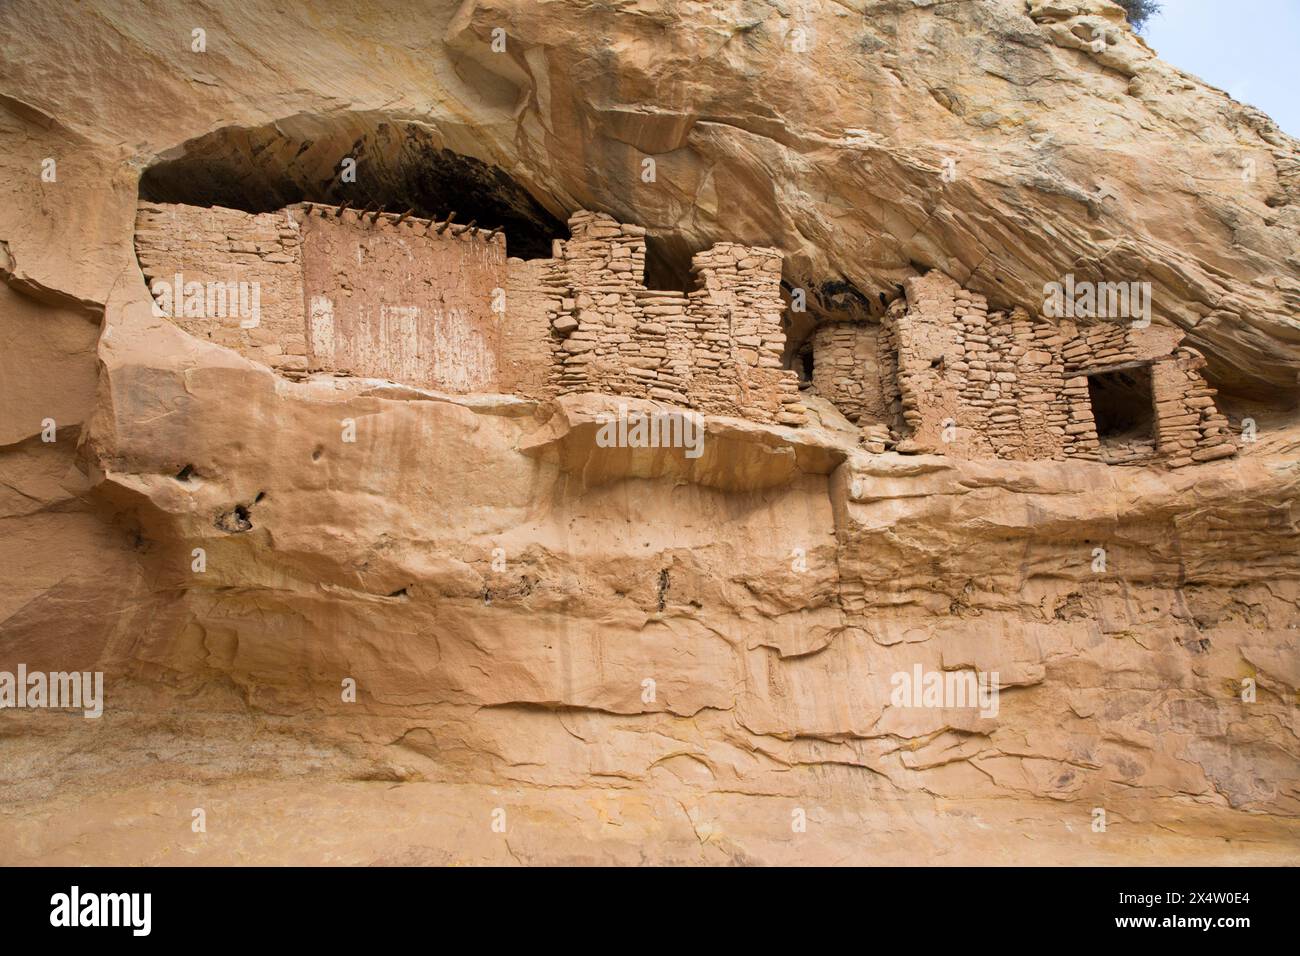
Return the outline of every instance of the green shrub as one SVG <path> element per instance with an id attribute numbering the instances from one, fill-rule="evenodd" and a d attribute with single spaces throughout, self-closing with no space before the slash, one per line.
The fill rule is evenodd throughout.
<path id="1" fill-rule="evenodd" d="M 1126 12 L 1128 20 L 1136 30 L 1141 30 L 1149 19 L 1161 10 L 1161 3 L 1156 0 L 1115 0 Z"/>

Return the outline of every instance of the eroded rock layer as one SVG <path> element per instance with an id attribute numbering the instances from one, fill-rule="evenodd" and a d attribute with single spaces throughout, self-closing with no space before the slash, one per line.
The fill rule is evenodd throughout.
<path id="1" fill-rule="evenodd" d="M 19 0 L 3 7 L 0 287 L 0 671 L 104 672 L 103 716 L 31 707 L 0 711 L 0 863 L 952 862 L 1294 863 L 1300 846 L 1300 480 L 1297 145 L 1262 116 L 1158 61 L 1106 0 L 619 6 L 514 1 L 352 6 L 344 19 L 249 0 L 214 11 L 105 2 L 77 12 Z M 353 298 L 353 270 L 265 280 L 257 325 L 158 315 L 146 235 L 175 204 L 231 208 L 265 228 L 265 251 L 220 228 L 187 236 L 283 275 L 301 253 L 298 233 L 276 211 L 303 201 L 504 229 L 478 261 L 536 337 L 477 339 L 493 313 L 471 314 L 441 365 L 416 348 L 406 361 L 348 331 L 375 316 L 395 335 L 417 319 Z M 1159 347 L 1091 323 L 1072 329 L 1041 314 L 1044 286 L 1065 277 L 1150 282 Z M 1111 450 L 1068 409 L 1122 402 L 1133 380 L 1091 393 L 1092 358 L 1125 365 L 1150 363 L 1161 459 Z M 718 406 L 691 391 L 702 355 L 659 346 L 697 314 L 729 349 L 753 351 L 753 379 L 729 373 Z M 698 449 L 606 441 L 611 419 L 693 407 L 704 416 Z M 380 245 L 347 238 L 319 261 L 377 265 L 384 283 L 454 285 L 431 251 L 394 280 Z M 601 300 L 578 303 L 555 250 L 599 248 Z M 938 354 L 908 346 L 931 289 L 946 295 Z M 991 317 L 1007 325 L 1007 370 L 975 368 Z M 591 376 L 568 358 L 602 350 L 623 378 Z M 326 322 L 308 287 L 330 300 L 332 364 L 321 363 Z M 777 271 L 787 297 L 807 297 L 774 328 Z M 976 449 L 947 448 L 947 417 L 971 432 Z M 716 269 L 744 290 L 719 306 Z M 760 377 L 769 405 L 735 402 Z M 795 364 L 817 351 L 800 399 Z M 581 238 L 559 226 L 582 209 Z"/>

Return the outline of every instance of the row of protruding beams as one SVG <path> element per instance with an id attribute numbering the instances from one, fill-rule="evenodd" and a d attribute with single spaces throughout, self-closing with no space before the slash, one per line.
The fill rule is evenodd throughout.
<path id="1" fill-rule="evenodd" d="M 452 236 L 462 236 L 468 233 L 472 239 L 483 235 L 489 243 L 498 235 L 503 233 L 503 227 L 497 226 L 489 231 L 480 228 L 475 220 L 462 224 L 455 224 L 456 211 L 450 212 L 446 220 L 441 222 L 412 216 L 413 208 L 399 214 L 386 212 L 373 203 L 360 210 L 350 209 L 350 202 L 346 201 L 338 206 L 333 206 L 310 202 L 303 203 L 308 215 L 318 214 L 323 218 L 341 218 L 350 213 L 363 223 L 368 216 L 371 224 L 377 223 L 381 217 L 397 226 L 409 221 L 416 231 L 428 235 L 441 235 L 449 231 Z M 425 227 L 420 229 L 421 222 Z"/>

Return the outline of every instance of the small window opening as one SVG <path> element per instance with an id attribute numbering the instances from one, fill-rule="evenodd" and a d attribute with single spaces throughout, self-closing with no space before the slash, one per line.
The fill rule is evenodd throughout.
<path id="1" fill-rule="evenodd" d="M 646 238 L 646 254 L 644 284 L 649 290 L 689 293 L 696 288 L 695 277 L 691 270 L 692 252 L 682 240 L 669 236 L 647 236 Z"/>
<path id="2" fill-rule="evenodd" d="M 814 352 L 810 344 L 802 350 L 798 356 L 798 365 L 797 370 L 801 381 L 809 383 L 813 382 L 814 370 Z"/>
<path id="3" fill-rule="evenodd" d="M 1155 452 L 1155 409 L 1150 365 L 1144 365 L 1123 369 L 1095 373 L 1088 376 L 1089 395 L 1103 460 L 1112 463 L 1150 458 Z"/>

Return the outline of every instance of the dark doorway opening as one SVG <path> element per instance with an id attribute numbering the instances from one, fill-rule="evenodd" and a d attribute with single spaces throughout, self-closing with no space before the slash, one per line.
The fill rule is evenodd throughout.
<path id="1" fill-rule="evenodd" d="M 1113 462 L 1127 461 L 1150 457 L 1155 451 L 1155 408 L 1150 364 L 1094 373 L 1088 376 L 1089 396 L 1103 460 Z"/>
<path id="2" fill-rule="evenodd" d="M 801 382 L 812 383 L 814 375 L 814 352 L 810 341 L 798 354 L 798 366 L 797 371 Z"/>

